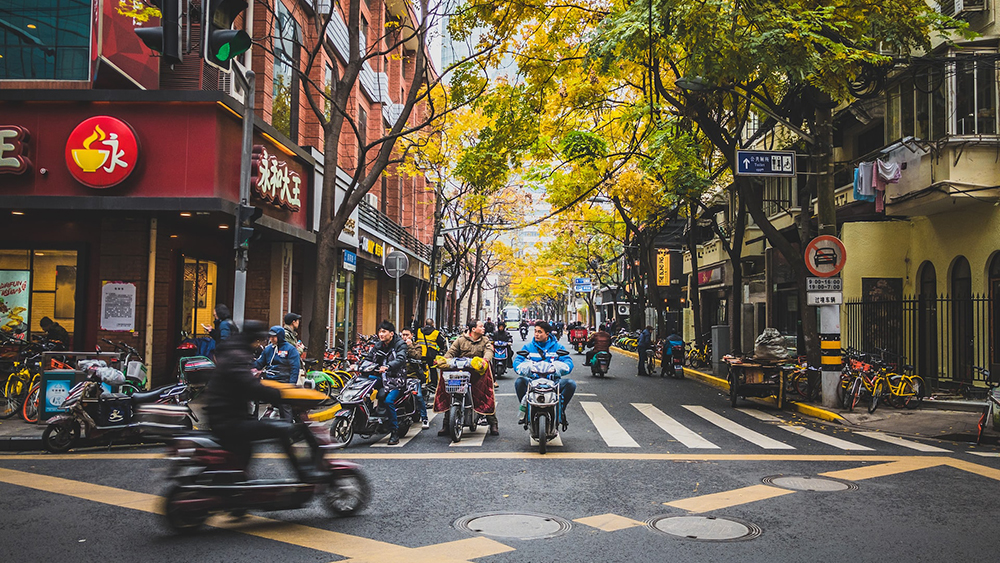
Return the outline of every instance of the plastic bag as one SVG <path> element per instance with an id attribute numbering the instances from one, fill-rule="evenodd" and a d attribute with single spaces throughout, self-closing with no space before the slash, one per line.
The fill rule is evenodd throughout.
<path id="1" fill-rule="evenodd" d="M 108 367 L 98 367 L 93 371 L 100 377 L 101 381 L 110 385 L 115 386 L 124 384 L 126 381 L 125 375 L 119 370 Z"/>
<path id="2" fill-rule="evenodd" d="M 785 342 L 785 338 L 776 328 L 766 328 L 755 341 L 755 359 L 776 360 L 788 358 L 788 351 Z"/>

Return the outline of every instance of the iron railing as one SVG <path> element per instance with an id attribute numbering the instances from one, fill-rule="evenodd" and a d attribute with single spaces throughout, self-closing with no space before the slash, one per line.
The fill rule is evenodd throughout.
<path id="1" fill-rule="evenodd" d="M 359 205 L 359 217 L 363 225 L 386 237 L 393 243 L 409 250 L 419 257 L 429 262 L 431 258 L 431 248 L 420 241 L 400 225 L 383 213 L 363 201 Z"/>
<path id="2" fill-rule="evenodd" d="M 992 364 L 1000 363 L 1000 353 L 994 340 L 1000 325 L 998 310 L 990 296 L 974 295 L 967 297 L 954 297 L 942 295 L 937 297 L 906 297 L 901 300 L 881 301 L 855 301 L 845 303 L 842 330 L 842 345 L 853 347 L 867 353 L 878 354 L 879 350 L 887 350 L 899 356 L 900 363 L 912 365 L 916 371 L 934 386 L 940 381 L 973 384 L 982 380 L 983 376 L 971 368 L 977 366 L 989 369 Z"/>

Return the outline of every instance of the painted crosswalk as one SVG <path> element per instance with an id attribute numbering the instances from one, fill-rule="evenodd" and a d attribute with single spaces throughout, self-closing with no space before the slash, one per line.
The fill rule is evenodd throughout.
<path id="1" fill-rule="evenodd" d="M 671 448 L 678 447 L 693 450 L 720 450 L 731 447 L 734 439 L 742 443 L 748 443 L 765 450 L 794 450 L 802 446 L 798 441 L 793 445 L 777 437 L 765 435 L 783 432 L 767 430 L 774 428 L 787 433 L 787 437 L 848 452 L 868 452 L 889 446 L 898 447 L 928 453 L 953 453 L 947 449 L 878 432 L 856 431 L 838 432 L 824 428 L 813 429 L 756 409 L 742 408 L 733 410 L 722 408 L 714 409 L 699 405 L 670 405 L 671 408 L 687 415 L 668 414 L 664 409 L 651 403 L 629 403 L 633 410 L 622 412 L 623 405 L 611 405 L 611 409 L 602 402 L 590 400 L 578 403 L 589 421 L 591 431 L 596 431 L 600 441 L 609 448 L 641 448 L 636 436 L 648 441 L 647 446 L 664 445 Z M 424 431 L 419 424 L 412 425 L 406 435 L 401 437 L 398 444 L 388 446 L 389 437 L 385 436 L 369 446 L 375 448 L 401 448 L 436 438 L 441 416 L 429 412 L 432 429 Z M 446 441 L 450 448 L 478 448 L 497 443 L 500 439 L 488 437 L 488 426 L 479 426 L 475 432 L 465 431 L 460 442 Z M 667 439 L 649 440 L 650 428 L 665 434 Z M 642 416 L 640 424 L 635 423 L 636 411 Z M 563 446 L 561 437 L 551 446 Z M 512 432 L 521 431 L 519 427 L 510 427 Z"/>

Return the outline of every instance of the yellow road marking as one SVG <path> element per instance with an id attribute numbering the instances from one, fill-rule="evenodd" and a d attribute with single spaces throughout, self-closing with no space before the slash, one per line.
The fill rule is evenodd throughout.
<path id="1" fill-rule="evenodd" d="M 457 562 L 513 551 L 510 547 L 488 538 L 482 537 L 415 548 L 410 548 L 357 536 L 255 516 L 250 516 L 238 522 L 227 521 L 224 517 L 214 517 L 207 523 L 211 526 L 342 556 L 356 563 L 381 563 L 385 561 L 401 561 L 426 563 Z M 0 482 L 100 503 L 155 514 L 162 514 L 163 497 L 79 481 L 0 468 Z"/>
<path id="2" fill-rule="evenodd" d="M 781 496 L 795 492 L 791 490 L 760 484 L 733 490 L 662 503 L 666 505 L 696 513 L 705 512 L 716 510 Z"/>
<path id="3" fill-rule="evenodd" d="M 574 522 L 596 528 L 606 532 L 611 532 L 634 527 L 646 525 L 644 523 L 625 517 L 609 513 L 607 514 L 599 515 L 583 518 L 575 519 Z"/>
<path id="4" fill-rule="evenodd" d="M 861 480 L 903 473 L 942 465 L 946 463 L 947 458 L 929 457 L 913 457 L 889 463 L 828 472 L 819 474 L 820 476 L 851 481 Z"/>

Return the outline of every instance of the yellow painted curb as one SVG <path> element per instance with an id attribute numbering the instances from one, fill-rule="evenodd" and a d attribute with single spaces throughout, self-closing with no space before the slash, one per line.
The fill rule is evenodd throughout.
<path id="1" fill-rule="evenodd" d="M 631 358 L 637 360 L 638 360 L 638 353 L 629 351 L 612 346 L 610 348 L 612 351 Z"/>
<path id="2" fill-rule="evenodd" d="M 313 421 L 317 421 L 321 422 L 326 421 L 332 419 L 341 408 L 340 402 L 325 410 L 309 414 L 309 419 Z"/>

